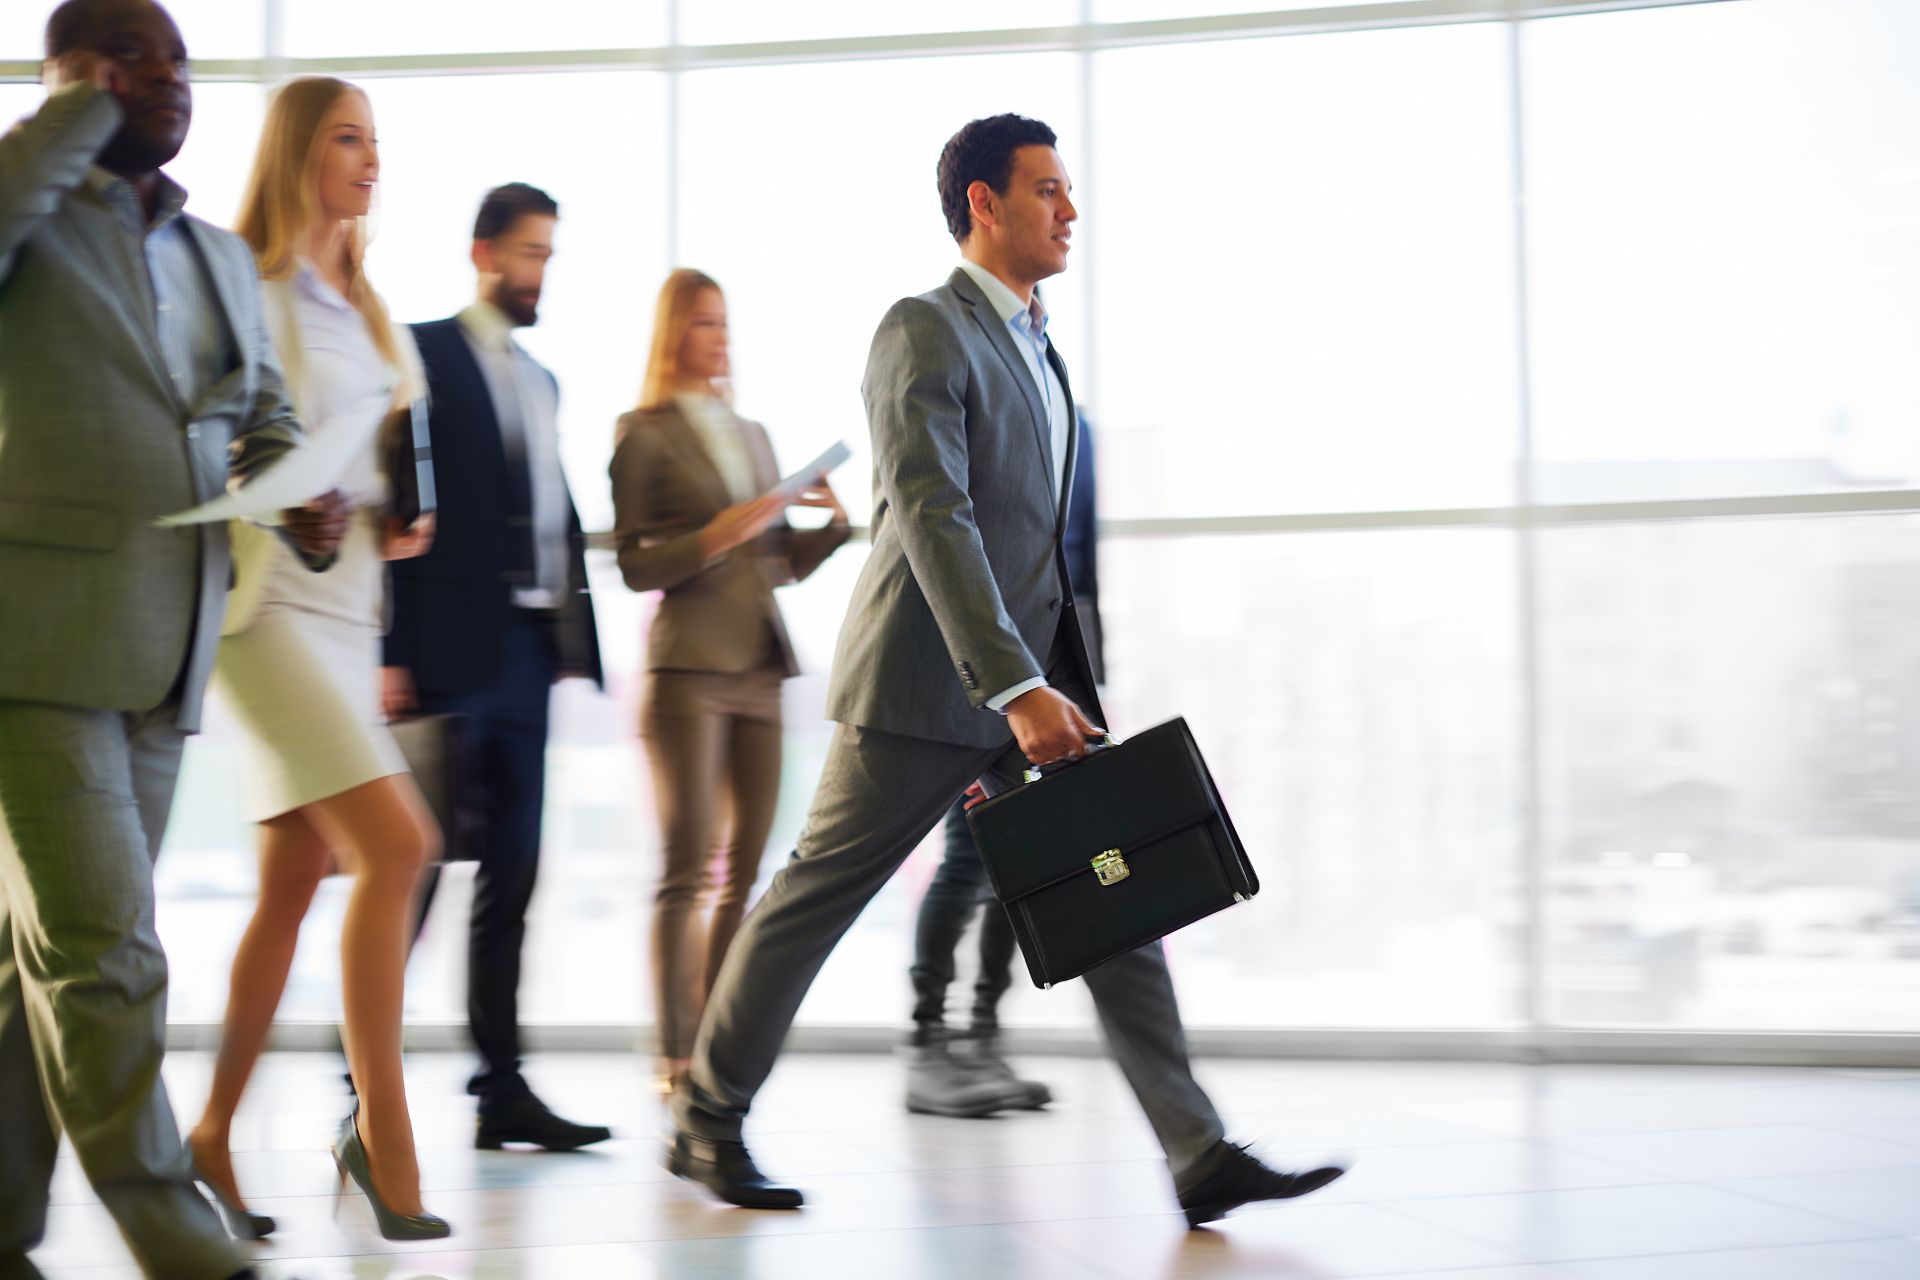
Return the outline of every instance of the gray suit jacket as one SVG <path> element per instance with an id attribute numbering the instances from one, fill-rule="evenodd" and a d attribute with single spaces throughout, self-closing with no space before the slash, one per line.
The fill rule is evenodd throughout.
<path id="1" fill-rule="evenodd" d="M 828 696 L 828 716 L 836 721 L 978 748 L 1004 746 L 1013 737 L 1003 716 L 986 708 L 988 698 L 1041 675 L 1063 618 L 1073 618 L 1072 593 L 1060 550 L 1078 432 L 1070 433 L 1063 493 L 1053 495 L 1054 463 L 1045 403 L 1009 331 L 968 274 L 957 269 L 941 288 L 893 304 L 874 336 L 863 385 L 875 459 L 873 546 L 841 631 Z M 1078 624 L 1065 632 L 1087 688 L 1093 685 Z M 1047 358 L 1066 389 L 1066 369 L 1049 343 Z"/>
<path id="2" fill-rule="evenodd" d="M 780 668 L 790 677 L 800 672 L 774 593 L 776 587 L 807 579 L 851 535 L 847 527 L 797 530 L 780 520 L 758 539 L 706 563 L 698 546 L 698 532 L 734 500 L 696 430 L 676 405 L 634 411 L 618 419 L 610 474 L 614 499 L 618 563 L 629 589 L 665 591 L 650 629 L 646 668 L 742 674 L 763 660 L 770 630 Z M 761 423 L 738 419 L 754 465 L 756 492 L 771 490 L 780 479 L 770 441 Z"/>
<path id="3" fill-rule="evenodd" d="M 84 181 L 94 157 L 122 122 L 117 101 L 87 85 L 52 94 L 39 112 L 0 139 L 0 602 L 0 699 L 140 712 L 157 706 L 179 687 L 179 727 L 192 732 L 217 645 L 229 578 L 228 539 L 224 524 L 161 530 L 152 519 L 221 495 L 230 474 L 249 475 L 291 447 L 300 434 L 263 321 L 252 254 L 237 236 L 186 218 L 234 336 L 239 365 L 192 404 L 183 403 L 165 372 L 145 263 L 113 207 Z"/>

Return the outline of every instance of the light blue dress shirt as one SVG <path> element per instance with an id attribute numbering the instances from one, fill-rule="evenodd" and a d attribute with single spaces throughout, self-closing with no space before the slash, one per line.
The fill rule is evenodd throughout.
<path id="1" fill-rule="evenodd" d="M 1012 289 L 986 268 L 963 258 L 959 266 L 980 287 L 997 314 L 1008 327 L 1039 390 L 1049 417 L 1053 491 L 1057 505 L 1064 484 L 1070 429 L 1070 412 L 1067 394 L 1046 355 L 1048 340 L 1046 333 L 1048 316 L 1041 304 L 1037 287 L 1030 303 L 1023 303 Z M 1031 678 L 997 694 L 987 701 L 987 708 L 1003 712 L 1008 703 L 1023 694 L 1048 683 L 1044 678 Z"/>
<path id="2" fill-rule="evenodd" d="M 520 608 L 558 609 L 565 600 L 570 550 L 569 497 L 560 456 L 557 429 L 557 393 L 550 377 L 512 338 L 512 322 L 497 307 L 477 300 L 456 317 L 488 385 L 509 463 L 523 458 L 528 469 L 535 558 L 533 585 L 515 589 L 513 599 Z"/>
<path id="3" fill-rule="evenodd" d="M 238 365 L 238 354 L 225 312 L 198 249 L 181 218 L 188 193 L 164 174 L 158 176 L 156 213 L 149 221 L 137 190 L 124 179 L 96 166 L 88 173 L 87 183 L 116 209 L 129 236 L 138 244 L 145 269 L 163 359 L 182 409 L 191 408 L 207 390 Z"/>

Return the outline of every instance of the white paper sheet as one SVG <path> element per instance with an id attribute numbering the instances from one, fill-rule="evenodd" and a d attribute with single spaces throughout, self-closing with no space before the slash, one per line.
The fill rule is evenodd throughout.
<path id="1" fill-rule="evenodd" d="M 836 442 L 808 464 L 785 478 L 769 492 L 783 495 L 790 500 L 797 499 L 802 492 L 816 486 L 825 475 L 850 459 L 852 451 L 842 439 Z"/>
<path id="2" fill-rule="evenodd" d="M 385 418 L 388 398 L 385 394 L 369 397 L 303 436 L 299 444 L 259 474 L 223 496 L 190 509 L 159 517 L 155 523 L 165 527 L 241 519 L 256 519 L 299 506 L 333 488 L 353 458 L 364 449 Z"/>

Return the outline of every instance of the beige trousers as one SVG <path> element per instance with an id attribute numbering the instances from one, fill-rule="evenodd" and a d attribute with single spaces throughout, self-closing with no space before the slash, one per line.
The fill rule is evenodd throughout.
<path id="1" fill-rule="evenodd" d="M 739 928 L 769 835 L 779 792 L 781 761 L 781 672 L 765 669 L 739 674 L 665 670 L 650 672 L 642 700 L 641 727 L 661 825 L 663 867 L 654 909 L 652 951 L 659 1053 L 669 1059 L 689 1058 L 711 984 Z M 709 881 L 712 901 L 710 918 L 702 919 Z"/>

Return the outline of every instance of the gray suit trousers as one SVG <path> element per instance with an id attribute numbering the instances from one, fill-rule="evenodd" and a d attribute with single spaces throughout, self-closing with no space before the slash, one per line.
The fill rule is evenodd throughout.
<path id="1" fill-rule="evenodd" d="M 1017 746 L 978 748 L 915 738 L 841 723 L 837 725 L 811 811 L 795 853 L 748 916 L 717 978 L 695 1046 L 688 1086 L 675 1099 L 675 1119 L 682 1130 L 710 1140 L 738 1141 L 752 1100 L 769 1074 L 804 996 L 827 957 L 865 906 L 977 777 L 995 791 L 1018 785 L 1027 762 Z M 1198 1162 L 1224 1137 L 1220 1117 L 1192 1075 L 1182 1026 L 1162 947 L 1156 943 L 1110 961 L 1085 975 L 1106 1039 L 1165 1151 L 1176 1187 L 1189 1182 Z M 1097 705 L 1056 647 L 1049 682 L 1084 708 Z"/>
<path id="2" fill-rule="evenodd" d="M 86 1174 L 146 1274 L 164 1280 L 209 1280 L 232 1275 L 248 1263 L 187 1177 L 189 1165 L 161 1077 L 168 968 L 155 929 L 153 866 L 172 800 L 183 742 L 172 700 L 148 712 L 136 713 L 0 701 L 0 1267 L 32 1275 L 22 1257 L 45 1233 L 50 1180 L 60 1132 L 71 1140 Z"/>

